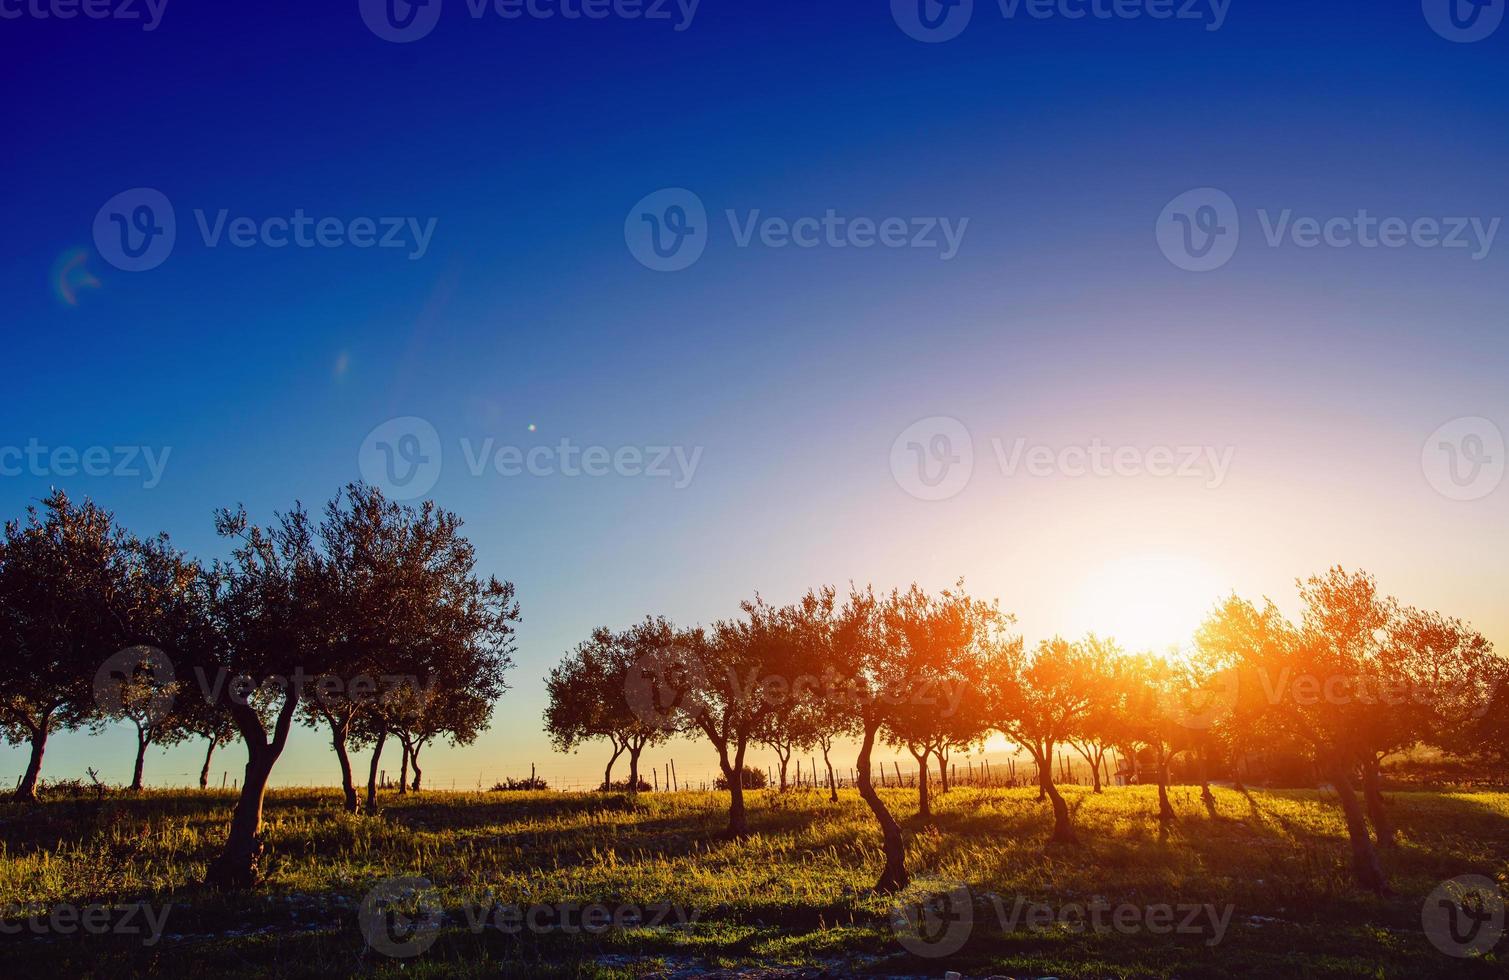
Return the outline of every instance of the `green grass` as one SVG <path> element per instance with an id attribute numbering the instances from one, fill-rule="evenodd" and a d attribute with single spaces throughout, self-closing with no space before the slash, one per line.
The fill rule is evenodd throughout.
<path id="1" fill-rule="evenodd" d="M 641 976 L 742 969 L 740 976 L 841 975 L 1063 977 L 1461 977 L 1509 975 L 1509 937 L 1492 957 L 1458 961 L 1436 951 L 1420 928 L 1423 899 L 1441 880 L 1472 872 L 1509 880 L 1509 793 L 1393 793 L 1402 846 L 1383 858 L 1398 895 L 1380 900 L 1350 886 L 1339 809 L 1313 792 L 1220 791 L 1214 819 L 1187 787 L 1173 790 L 1180 821 L 1161 834 L 1150 787 L 1114 788 L 1101 795 L 1067 787 L 1082 847 L 1045 848 L 1051 816 L 1032 791 L 957 789 L 936 800 L 935 827 L 918 823 L 912 791 L 885 793 L 908 828 L 908 862 L 923 891 L 938 882 L 963 882 L 973 894 L 975 925 L 963 949 L 946 958 L 915 957 L 900 945 L 888 919 L 895 901 L 868 890 L 879 870 L 878 835 L 866 807 L 852 792 L 833 805 L 820 793 L 751 793 L 751 838 L 737 844 L 721 839 L 727 796 L 714 793 L 644 794 L 637 802 L 606 795 L 440 793 L 384 797 L 378 817 L 354 817 L 341 812 L 337 792 L 292 790 L 269 795 L 264 884 L 251 894 L 217 894 L 197 885 L 225 832 L 233 799 L 229 794 L 178 791 L 1 805 L 0 898 L 8 923 L 61 903 L 172 903 L 163 939 L 153 947 L 123 936 L 7 936 L 3 943 L 10 976 L 370 977 Z M 1234 905 L 1229 930 L 1215 947 L 1203 936 L 1002 930 L 993 908 L 1029 902 Z M 667 903 L 697 914 L 686 927 L 613 928 L 599 935 L 468 930 L 463 906 L 493 900 L 506 904 L 603 903 L 610 907 Z M 410 876 L 431 881 L 448 916 L 434 945 L 417 958 L 393 959 L 367 947 L 357 914 L 364 894 L 383 878 Z"/>

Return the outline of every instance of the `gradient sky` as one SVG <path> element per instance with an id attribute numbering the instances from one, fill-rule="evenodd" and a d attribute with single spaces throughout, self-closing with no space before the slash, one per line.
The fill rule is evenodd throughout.
<path id="1" fill-rule="evenodd" d="M 14 517 L 53 484 L 100 501 L 137 533 L 164 531 L 205 559 L 222 554 L 211 510 L 242 501 L 260 519 L 299 500 L 316 507 L 352 478 L 366 434 L 395 416 L 427 419 L 441 435 L 445 463 L 431 497 L 464 517 L 485 570 L 516 582 L 524 615 L 511 690 L 476 747 L 429 751 L 431 784 L 468 786 L 538 769 L 558 786 L 596 779 L 602 752 L 557 756 L 539 733 L 544 674 L 593 627 L 662 612 L 688 624 L 729 615 L 755 590 L 780 601 L 820 582 L 942 587 L 959 577 L 1017 614 L 1028 640 L 1099 629 L 1140 645 L 1181 643 L 1202 609 L 1226 591 L 1288 599 L 1293 579 L 1339 563 L 1371 569 L 1400 598 L 1462 616 L 1508 644 L 1509 488 L 1463 503 L 1436 492 L 1421 463 L 1428 436 L 1449 420 L 1480 416 L 1509 426 L 1509 229 L 1481 261 L 1462 250 L 1268 247 L 1258 216 L 1505 217 L 1509 26 L 1479 43 L 1452 43 L 1430 28 L 1419 2 L 1234 0 L 1220 31 L 1187 21 L 1007 17 L 984 0 L 959 38 L 925 45 L 900 30 L 885 2 L 703 2 L 684 31 L 662 21 L 471 18 L 464 0 L 446 0 L 432 35 L 395 45 L 366 29 L 355 2 L 236 5 L 169 2 L 155 31 L 121 20 L 0 19 L 5 232 L 0 238 L 6 384 L 0 387 L 0 445 L 171 447 L 161 482 L 28 471 L 0 478 L 0 513 Z M 395 250 L 206 247 L 191 213 L 287 218 L 300 208 L 310 216 L 436 219 L 433 241 L 421 261 Z M 676 446 L 703 451 L 689 487 L 662 479 L 471 476 L 460 444 Z M 960 250 L 736 247 L 725 213 L 969 220 Z M 1225 480 L 1005 475 L 994 462 L 991 440 L 1053 446 L 1208 446 L 1233 453 Z M 177 209 L 178 246 L 159 269 L 124 273 L 98 255 L 91 228 L 107 199 L 139 186 L 161 190 Z M 625 246 L 625 218 L 648 193 L 690 188 L 708 208 L 711 239 L 700 262 L 674 274 L 647 270 Z M 1193 274 L 1167 260 L 1154 232 L 1166 203 L 1203 186 L 1226 191 L 1240 209 L 1242 244 L 1224 268 Z M 892 443 L 914 422 L 954 417 L 972 436 L 976 461 L 968 486 L 947 501 L 916 500 L 892 471 Z M 128 778 L 134 742 L 121 732 L 54 739 L 43 776 Z M 279 764 L 274 783 L 332 783 L 337 775 L 322 733 L 304 731 Z M 149 758 L 149 783 L 184 783 L 198 774 L 198 744 Z M 698 742 L 649 755 L 699 779 L 716 768 L 712 749 Z M 0 782 L 20 775 L 24 750 L 0 748 Z M 56 278 L 96 278 L 65 303 Z M 215 767 L 237 776 L 244 754 L 233 746 Z"/>

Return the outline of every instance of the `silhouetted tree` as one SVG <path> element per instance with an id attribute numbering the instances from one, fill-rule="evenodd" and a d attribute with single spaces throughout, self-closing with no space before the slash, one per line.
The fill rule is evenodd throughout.
<path id="1" fill-rule="evenodd" d="M 1042 642 L 1030 652 L 1020 643 L 1001 645 L 986 673 L 992 686 L 995 725 L 1009 740 L 1030 754 L 1037 766 L 1040 791 L 1050 800 L 1055 820 L 1051 843 L 1078 844 L 1067 806 L 1056 785 L 1053 770 L 1056 748 L 1080 731 L 1099 697 L 1098 686 L 1105 677 L 1105 664 L 1114 647 L 1093 635 L 1075 643 L 1058 638 Z"/>
<path id="2" fill-rule="evenodd" d="M 648 619 L 630 630 L 616 632 L 601 627 L 554 668 L 546 682 L 548 701 L 545 713 L 545 729 L 558 751 L 572 752 L 585 742 L 605 738 L 613 750 L 604 771 L 603 788 L 612 788 L 612 768 L 622 754 L 629 753 L 630 775 L 627 785 L 633 793 L 639 784 L 639 759 L 644 748 L 672 737 L 672 726 L 659 724 L 634 708 L 625 692 L 643 661 L 677 645 L 677 630 L 662 617 Z"/>
<path id="3" fill-rule="evenodd" d="M 95 711 L 92 682 L 101 664 L 125 645 L 127 537 L 113 523 L 112 515 L 91 503 L 73 504 L 62 491 L 54 491 L 37 507 L 28 508 L 25 520 L 6 522 L 0 546 L 0 732 L 8 742 L 30 744 L 28 765 L 14 795 L 20 800 L 34 800 L 49 735 L 83 725 Z"/>
<path id="4" fill-rule="evenodd" d="M 900 735 L 917 716 L 918 699 L 928 699 L 938 690 L 937 680 L 954 674 L 969 679 L 978 675 L 977 664 L 984 664 L 993 649 L 1009 642 L 1002 633 L 1012 619 L 1001 614 L 995 605 L 970 598 L 961 584 L 931 596 L 914 585 L 906 593 L 894 592 L 882 600 L 869 588 L 851 590 L 845 605 L 830 618 L 830 653 L 825 659 L 842 685 L 843 696 L 836 702 L 849 712 L 861 740 L 856 767 L 859 791 L 880 827 L 885 863 L 875 889 L 885 892 L 904 888 L 910 879 L 904 861 L 905 843 L 901 828 L 873 783 L 873 748 L 881 734 Z"/>
<path id="5" fill-rule="evenodd" d="M 1299 625 L 1288 622 L 1270 601 L 1260 608 L 1236 597 L 1229 598 L 1203 626 L 1196 642 L 1213 658 L 1223 657 L 1236 668 L 1242 714 L 1263 713 L 1272 724 L 1308 745 L 1319 768 L 1338 794 L 1351 844 L 1353 873 L 1359 885 L 1379 894 L 1391 893 L 1367 824 L 1364 803 L 1357 798 L 1353 774 L 1365 767 L 1377 744 L 1367 716 L 1383 707 L 1358 698 L 1360 692 L 1396 683 L 1385 649 L 1389 623 L 1397 613 L 1397 603 L 1380 595 L 1371 576 L 1336 569 L 1299 585 L 1305 611 Z"/>

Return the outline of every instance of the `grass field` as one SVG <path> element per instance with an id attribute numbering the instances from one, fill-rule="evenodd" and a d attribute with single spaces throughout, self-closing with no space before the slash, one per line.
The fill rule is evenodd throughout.
<path id="1" fill-rule="evenodd" d="M 938 957 L 909 953 L 892 925 L 896 900 L 869 892 L 879 867 L 878 835 L 864 804 L 851 792 L 834 805 L 817 793 L 751 794 L 751 838 L 737 844 L 720 839 L 727 798 L 713 793 L 645 794 L 635 801 L 608 795 L 441 793 L 384 797 L 378 817 L 347 816 L 333 791 L 275 791 L 268 800 L 266 880 L 254 893 L 217 895 L 197 885 L 229 821 L 230 794 L 181 791 L 1 804 L 0 903 L 6 909 L 6 975 L 29 977 L 414 977 L 739 975 L 756 977 L 833 975 L 1061 977 L 1484 977 L 1509 975 L 1509 938 L 1485 958 L 1455 959 L 1437 951 L 1421 928 L 1421 905 L 1438 882 L 1469 872 L 1509 879 L 1509 793 L 1399 793 L 1391 796 L 1403 846 L 1383 859 L 1399 895 L 1384 900 L 1359 893 L 1350 885 L 1340 811 L 1317 793 L 1219 790 L 1214 818 L 1187 787 L 1173 790 L 1179 821 L 1161 834 L 1151 787 L 1118 788 L 1099 795 L 1065 787 L 1083 841 L 1080 849 L 1044 848 L 1051 817 L 1032 791 L 957 788 L 936 800 L 935 827 L 917 823 L 913 792 L 886 793 L 909 832 L 908 862 L 922 891 L 968 886 L 967 938 L 958 952 Z M 1153 934 L 1154 918 L 1107 930 L 1011 927 L 1000 917 L 1030 905 L 1232 907 L 1220 935 L 1201 914 L 1202 931 Z M 420 955 L 394 958 L 368 946 L 373 920 L 362 920 L 363 899 L 382 881 L 396 877 L 424 878 L 434 891 L 396 907 L 436 928 L 417 932 L 433 941 Z M 59 907 L 138 903 L 152 904 L 163 928 L 151 946 L 139 934 L 69 934 L 24 919 Z M 498 905 L 540 910 L 534 930 L 473 929 L 472 921 Z M 601 903 L 617 922 L 604 929 L 570 931 L 574 904 Z"/>

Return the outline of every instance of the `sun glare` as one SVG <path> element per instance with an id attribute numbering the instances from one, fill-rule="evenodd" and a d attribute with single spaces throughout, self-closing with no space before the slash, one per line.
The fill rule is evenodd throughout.
<path id="1" fill-rule="evenodd" d="M 1119 559 L 1103 564 L 1083 580 L 1073 606 L 1075 622 L 1081 624 L 1081 632 L 1090 631 L 1114 638 L 1127 652 L 1148 651 L 1164 653 L 1187 648 L 1197 628 L 1219 596 L 1221 577 L 1202 561 L 1182 556 L 1147 555 Z"/>

